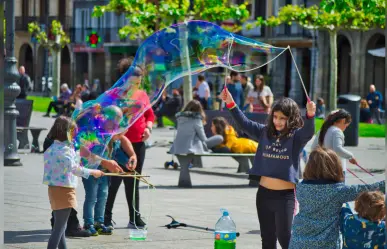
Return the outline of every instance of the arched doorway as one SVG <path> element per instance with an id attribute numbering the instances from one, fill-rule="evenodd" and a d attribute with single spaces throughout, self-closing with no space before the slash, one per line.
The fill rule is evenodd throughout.
<path id="1" fill-rule="evenodd" d="M 31 46 L 29 44 L 25 43 L 20 47 L 19 56 L 19 66 L 24 66 L 26 74 L 29 75 L 29 76 L 32 82 L 34 79 L 34 73 L 35 71 L 33 67 L 33 54 Z"/>
<path id="2" fill-rule="evenodd" d="M 337 39 L 338 61 L 337 60 L 338 64 L 337 63 L 338 68 L 337 89 L 337 94 L 346 94 L 350 92 L 351 90 L 350 86 L 351 84 L 351 46 L 349 41 L 348 38 L 343 35 L 339 35 Z"/>
<path id="3" fill-rule="evenodd" d="M 365 81 L 364 90 L 365 96 L 369 91 L 369 85 L 374 84 L 377 90 L 384 93 L 385 85 L 385 57 L 376 57 L 368 53 L 368 50 L 380 48 L 385 47 L 385 36 L 381 34 L 374 34 L 369 40 L 365 51 L 366 55 L 365 72 Z"/>
<path id="4" fill-rule="evenodd" d="M 61 69 L 60 82 L 61 84 L 66 83 L 70 86 L 69 87 L 73 89 L 75 87 L 72 85 L 71 78 L 71 65 L 70 52 L 68 47 L 66 46 L 62 49 L 61 54 Z"/>

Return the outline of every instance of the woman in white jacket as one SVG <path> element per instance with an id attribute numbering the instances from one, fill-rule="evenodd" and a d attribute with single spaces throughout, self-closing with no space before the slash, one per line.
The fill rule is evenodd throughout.
<path id="1" fill-rule="evenodd" d="M 350 113 L 342 109 L 331 112 L 324 122 L 324 123 L 320 131 L 317 135 L 312 145 L 312 151 L 318 146 L 324 147 L 335 151 L 337 155 L 341 158 L 343 170 L 345 176 L 346 168 L 346 161 L 349 160 L 349 162 L 356 165 L 358 163 L 351 152 L 344 148 L 344 144 L 345 140 L 344 132 L 350 124 L 352 120 Z"/>
<path id="2" fill-rule="evenodd" d="M 206 117 L 200 102 L 196 100 L 191 100 L 186 106 L 183 111 L 176 114 L 177 124 L 177 131 L 176 136 L 170 151 L 171 154 L 199 154 L 203 153 L 208 152 L 208 150 L 222 143 L 224 138 L 220 135 L 217 135 L 207 138 L 204 129 L 204 125 L 206 121 Z"/>

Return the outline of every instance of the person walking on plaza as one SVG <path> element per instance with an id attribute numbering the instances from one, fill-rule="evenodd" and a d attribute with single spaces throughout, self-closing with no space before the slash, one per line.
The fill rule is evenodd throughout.
<path id="1" fill-rule="evenodd" d="M 243 105 L 243 109 L 246 110 L 249 108 L 250 103 L 248 103 L 248 96 L 249 92 L 254 90 L 254 86 L 253 85 L 250 81 L 250 79 L 249 77 L 245 75 L 241 75 L 240 80 L 241 85 L 243 90 L 244 101 Z"/>
<path id="2" fill-rule="evenodd" d="M 209 104 L 208 106 L 209 99 L 211 96 L 210 88 L 208 84 L 205 80 L 205 78 L 203 75 L 199 75 L 198 78 L 197 84 L 196 84 L 198 99 L 202 105 L 202 106 L 204 110 L 208 110 Z"/>
<path id="3" fill-rule="evenodd" d="M 376 89 L 375 85 L 370 85 L 370 92 L 367 96 L 367 100 L 370 108 L 372 118 L 374 119 L 375 118 L 377 123 L 380 124 L 382 124 L 380 115 L 382 108 L 383 98 L 382 94 L 378 91 Z"/>
<path id="4" fill-rule="evenodd" d="M 20 66 L 19 71 L 20 77 L 18 82 L 21 90 L 19 95 L 16 97 L 19 99 L 26 99 L 27 95 L 27 93 L 30 89 L 31 80 L 28 74 L 25 73 L 25 68 L 24 66 Z"/>
<path id="5" fill-rule="evenodd" d="M 129 211 L 129 220 L 128 227 L 132 227 L 141 228 L 146 226 L 146 224 L 141 218 L 140 212 L 139 181 L 132 178 L 112 177 L 109 188 L 108 197 L 105 210 L 105 226 L 112 228 L 114 228 L 112 223 L 113 209 L 114 204 L 117 193 L 122 182 L 124 181 L 126 198 Z M 149 139 L 152 132 L 152 128 L 155 118 L 155 116 L 152 108 L 148 108 L 128 129 L 125 135 L 132 144 L 137 160 L 136 171 L 141 174 L 145 158 L 146 150 L 146 146 L 145 141 Z M 143 72 L 139 67 L 138 69 L 138 76 L 131 82 L 133 91 L 132 100 L 138 100 L 142 106 L 146 100 L 145 106 L 150 105 L 150 101 L 148 96 L 145 91 L 141 89 L 142 87 L 141 83 Z M 122 59 L 119 64 L 119 71 L 121 74 L 119 78 L 130 68 L 130 61 L 127 59 Z"/>

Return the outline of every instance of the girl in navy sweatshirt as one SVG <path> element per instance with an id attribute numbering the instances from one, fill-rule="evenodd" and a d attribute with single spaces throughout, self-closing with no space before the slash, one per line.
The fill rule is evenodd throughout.
<path id="1" fill-rule="evenodd" d="M 234 102 L 231 95 L 227 89 L 224 89 L 221 95 L 231 113 L 236 123 L 245 130 L 248 135 L 259 143 L 252 169 L 249 171 L 250 179 L 255 179 L 259 181 L 259 187 L 256 198 L 256 203 L 261 234 L 263 249 L 276 249 L 277 238 L 283 249 L 287 249 L 289 246 L 293 217 L 295 210 L 295 187 L 298 182 L 300 154 L 307 143 L 313 136 L 315 127 L 314 120 L 316 108 L 314 102 L 309 102 L 306 107 L 307 109 L 307 117 L 303 120 L 298 105 L 291 99 L 287 98 L 283 98 L 276 102 L 273 106 L 268 119 L 267 125 L 257 123 L 250 120 L 246 117 Z"/>

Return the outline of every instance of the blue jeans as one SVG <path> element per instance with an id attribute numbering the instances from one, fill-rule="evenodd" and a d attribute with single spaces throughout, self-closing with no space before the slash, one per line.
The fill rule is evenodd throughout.
<path id="1" fill-rule="evenodd" d="M 109 182 L 108 177 L 104 176 L 105 177 L 95 178 L 90 175 L 88 179 L 82 179 L 85 190 L 85 199 L 83 209 L 83 217 L 85 225 L 92 225 L 96 222 L 103 223 L 104 221 L 104 217 L 105 207 L 107 199 L 108 194 Z"/>

